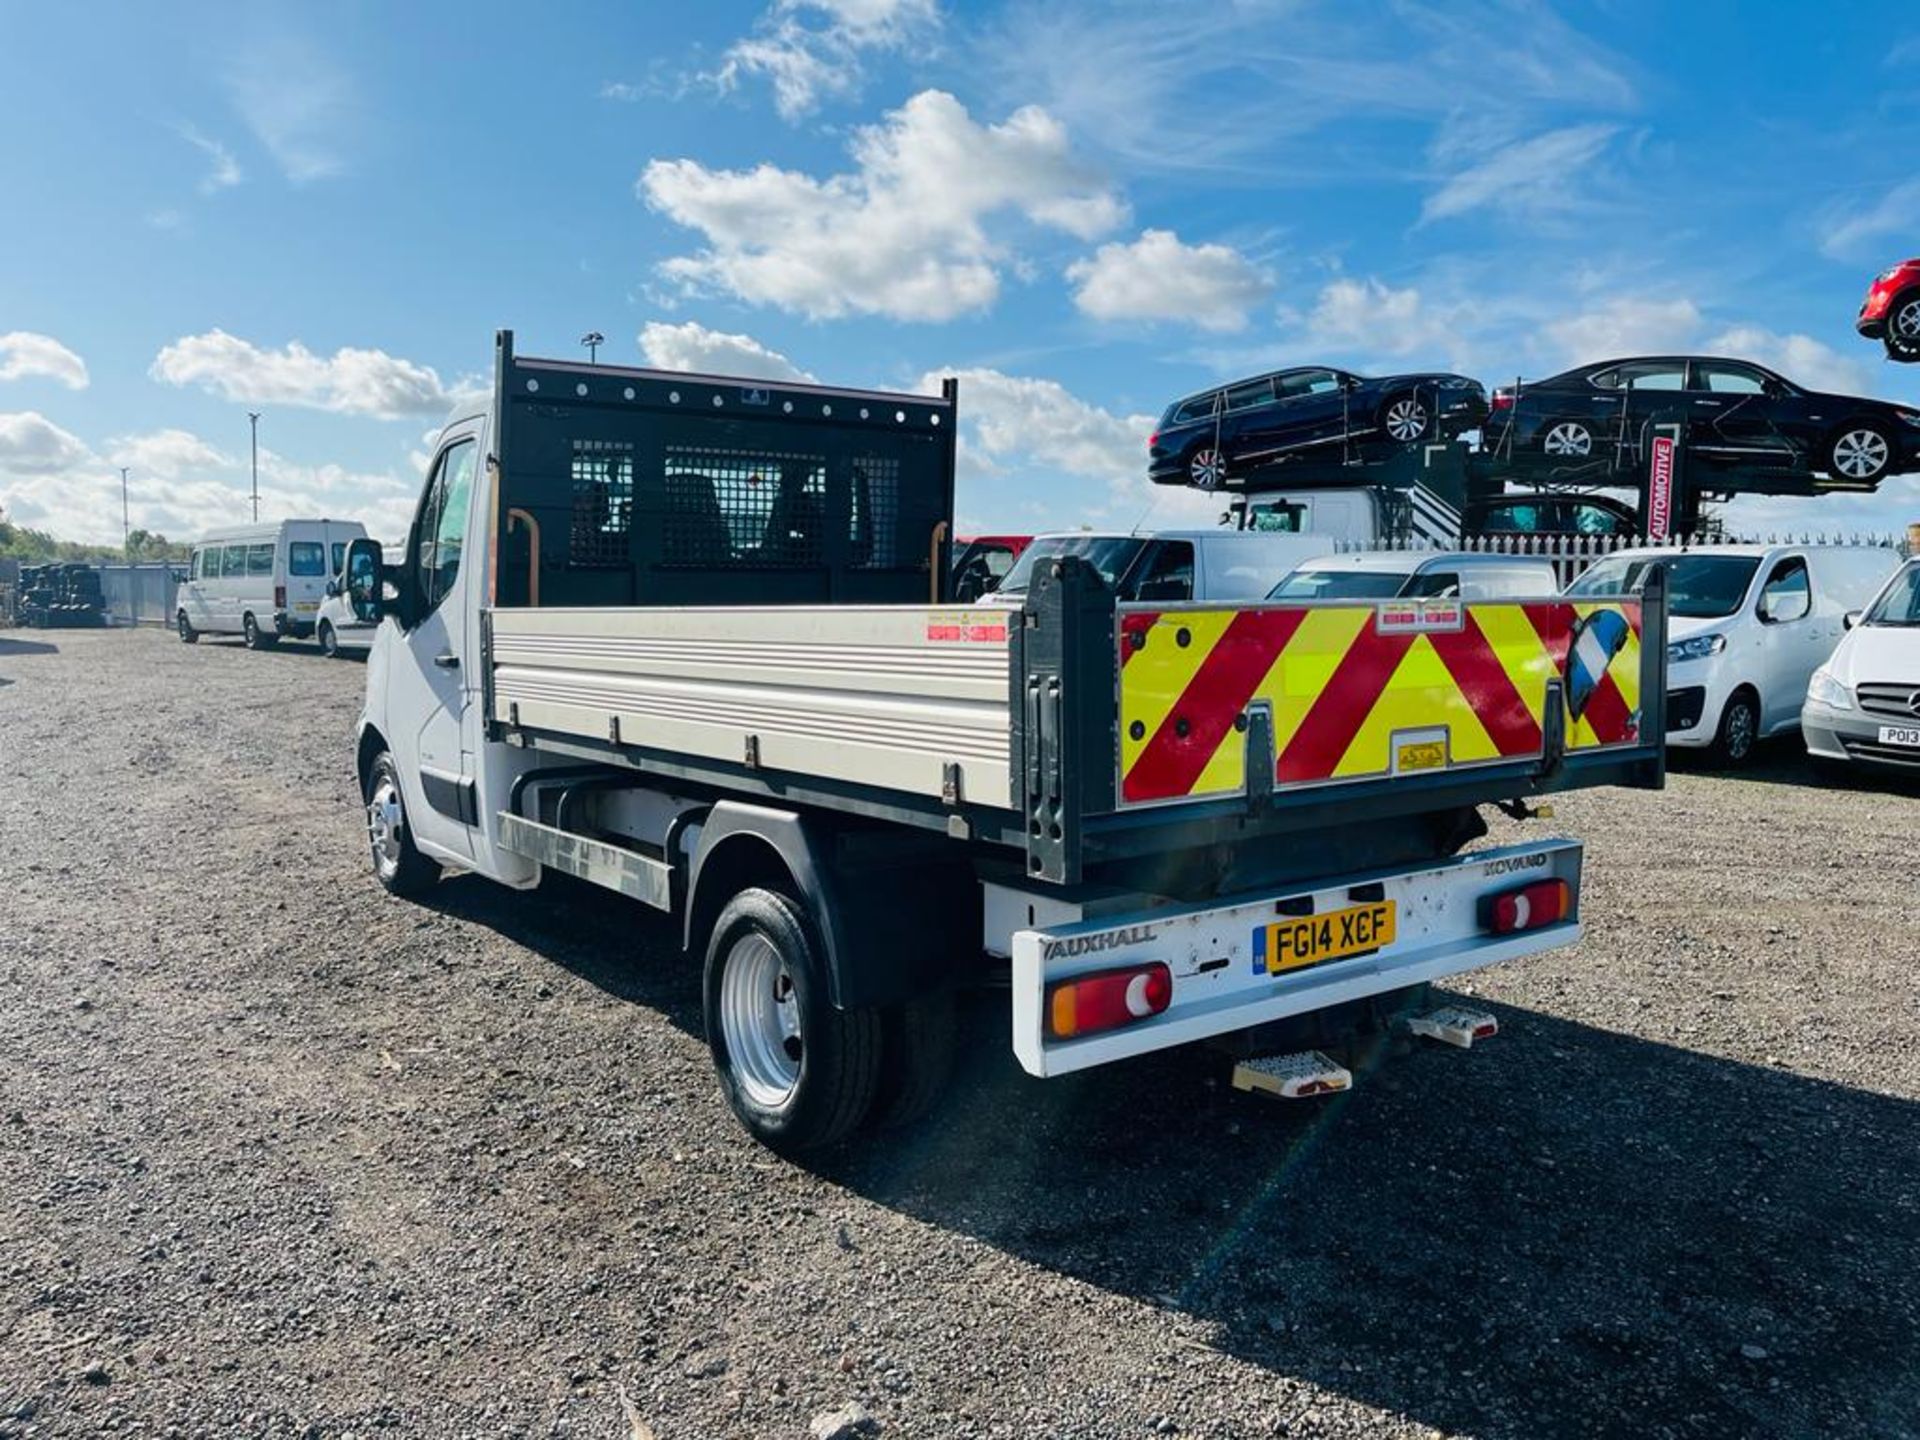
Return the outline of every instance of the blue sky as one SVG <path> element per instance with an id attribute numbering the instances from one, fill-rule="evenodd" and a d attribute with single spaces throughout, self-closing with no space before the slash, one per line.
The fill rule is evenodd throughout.
<path id="1" fill-rule="evenodd" d="M 1836 7 L 1625 1 L 1248 0 L 1216 5 L 780 0 L 741 4 L 47 6 L 0 0 L 0 90 L 11 112 L 0 163 L 0 506 L 72 539 L 119 539 L 119 465 L 130 467 L 134 523 L 184 536 L 245 514 L 248 409 L 260 409 L 264 511 L 355 513 L 389 536 L 405 523 L 429 431 L 489 363 L 493 329 L 512 326 L 525 353 L 576 353 L 582 331 L 603 331 L 606 359 L 919 388 L 947 369 L 963 374 L 963 529 L 1191 518 L 1194 501 L 1144 483 L 1142 436 L 1167 399 L 1242 369 L 1321 360 L 1364 369 L 1458 368 L 1492 383 L 1610 354 L 1679 347 L 1744 353 L 1807 383 L 1920 402 L 1920 367 L 1890 367 L 1850 326 L 1870 275 L 1920 249 L 1920 16 L 1893 0 Z M 1754 505 L 1738 518 L 1756 524 L 1889 529 L 1920 517 L 1920 484 L 1907 479 L 1873 499 Z"/>

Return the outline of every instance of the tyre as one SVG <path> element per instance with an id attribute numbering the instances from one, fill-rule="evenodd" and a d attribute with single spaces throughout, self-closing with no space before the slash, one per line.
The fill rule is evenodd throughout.
<path id="1" fill-rule="evenodd" d="M 242 636 L 246 648 L 257 650 L 265 650 L 273 648 L 277 643 L 278 637 L 267 634 L 260 629 L 253 614 L 249 612 L 243 616 Z"/>
<path id="2" fill-rule="evenodd" d="M 193 627 L 185 611 L 180 609 L 176 616 L 176 626 L 179 637 L 183 643 L 190 644 L 198 643 L 198 633 Z"/>
<path id="3" fill-rule="evenodd" d="M 1218 488 L 1225 479 L 1225 465 L 1219 449 L 1203 446 L 1192 453 L 1188 465 L 1190 482 L 1199 489 L 1210 490 Z"/>
<path id="4" fill-rule="evenodd" d="M 1888 473 L 1893 459 L 1893 441 L 1888 431 L 1876 422 L 1860 422 L 1845 426 L 1830 442 L 1826 459 L 1827 473 L 1834 478 L 1860 483 L 1876 483 Z"/>
<path id="5" fill-rule="evenodd" d="M 826 1146 L 845 1138 L 869 1114 L 875 1095 L 881 1061 L 881 1016 L 874 1010 L 836 1010 L 828 997 L 821 955 L 809 917 L 793 898 L 772 890 L 751 887 L 734 896 L 718 916 L 709 941 L 704 970 L 704 1012 L 708 1041 L 723 1092 L 738 1119 L 754 1137 L 775 1151 L 795 1153 Z"/>
<path id="6" fill-rule="evenodd" d="M 370 853 L 377 879 L 390 894 L 405 897 L 421 894 L 439 878 L 440 866 L 415 847 L 404 809 L 404 796 L 392 756 L 384 751 L 377 755 L 369 773 L 365 802 Z"/>
<path id="7" fill-rule="evenodd" d="M 1567 462 L 1584 461 L 1591 458 L 1594 448 L 1594 436 L 1591 426 L 1582 420 L 1564 419 L 1553 422 L 1544 429 L 1540 440 L 1542 451 L 1549 459 Z"/>
<path id="8" fill-rule="evenodd" d="M 1887 311 L 1883 341 L 1886 351 L 1891 358 L 1904 361 L 1920 359 L 1920 289 L 1899 296 Z"/>
<path id="9" fill-rule="evenodd" d="M 955 1007 L 951 993 L 945 991 L 887 1008 L 883 1014 L 880 1071 L 871 1121 L 880 1128 L 907 1126 L 927 1115 L 941 1099 L 952 1071 L 955 1049 Z"/>
<path id="10" fill-rule="evenodd" d="M 333 627 L 329 622 L 322 621 L 318 627 L 317 638 L 320 648 L 327 657 L 337 659 L 342 657 Z"/>
<path id="11" fill-rule="evenodd" d="M 1431 428 L 1432 420 L 1428 409 L 1416 392 L 1409 391 L 1393 395 L 1383 404 L 1379 420 L 1381 430 L 1395 443 L 1412 444 L 1425 438 Z"/>
<path id="12" fill-rule="evenodd" d="M 1750 690 L 1742 689 L 1735 692 L 1724 707 L 1711 754 L 1717 762 L 1727 767 L 1740 767 L 1750 760 L 1759 738 L 1760 716 L 1757 697 Z"/>

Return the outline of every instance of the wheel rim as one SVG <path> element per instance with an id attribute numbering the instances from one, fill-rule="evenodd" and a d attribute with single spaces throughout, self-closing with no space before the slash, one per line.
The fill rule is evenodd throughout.
<path id="1" fill-rule="evenodd" d="M 377 781 L 367 803 L 367 823 L 370 847 L 376 870 L 383 876 L 390 876 L 397 871 L 401 859 L 405 824 L 401 798 L 397 785 L 390 775 L 382 775 Z"/>
<path id="2" fill-rule="evenodd" d="M 768 939 L 756 932 L 741 936 L 727 954 L 721 985 L 720 1022 L 731 1070 L 739 1086 L 755 1104 L 774 1110 L 785 1102 L 798 1084 L 803 1053 L 798 1002 L 788 967 Z"/>
<path id="3" fill-rule="evenodd" d="M 184 614 L 177 615 L 177 624 L 178 632 L 183 639 L 190 635 L 191 629 L 188 620 Z"/>
<path id="4" fill-rule="evenodd" d="M 1743 702 L 1737 704 L 1728 716 L 1726 749 L 1729 756 L 1734 759 L 1744 759 L 1751 749 L 1756 735 L 1757 723 L 1751 706 Z"/>
<path id="5" fill-rule="evenodd" d="M 1889 458 L 1889 447 L 1885 438 L 1877 432 L 1869 429 L 1860 429 L 1845 433 L 1835 444 L 1833 457 L 1834 467 L 1842 474 L 1851 479 L 1869 479 L 1879 474 L 1887 465 Z"/>
<path id="6" fill-rule="evenodd" d="M 1220 483 L 1223 468 L 1219 452 L 1214 449 L 1203 449 L 1194 455 L 1190 468 L 1191 478 L 1196 485 L 1209 489 L 1214 488 Z"/>
<path id="7" fill-rule="evenodd" d="M 1402 398 L 1389 408 L 1386 418 L 1386 429 L 1393 439 L 1404 442 L 1417 440 L 1424 434 L 1427 426 L 1427 417 L 1424 408 L 1415 398 Z"/>
<path id="8" fill-rule="evenodd" d="M 1592 444 L 1591 432 L 1583 425 L 1572 422 L 1562 422 L 1551 427 L 1544 440 L 1545 453 L 1558 456 L 1583 457 L 1591 454 Z"/>
<path id="9" fill-rule="evenodd" d="M 243 640 L 250 646 L 257 644 L 258 636 L 257 624 L 250 614 L 243 620 Z"/>
<path id="10" fill-rule="evenodd" d="M 1893 323 L 1894 332 L 1900 338 L 1909 342 L 1920 341 L 1920 297 L 1906 302 L 1896 311 Z"/>
<path id="11" fill-rule="evenodd" d="M 320 643 L 324 653 L 330 656 L 335 653 L 336 643 L 334 633 L 330 625 L 322 625 L 320 633 Z"/>

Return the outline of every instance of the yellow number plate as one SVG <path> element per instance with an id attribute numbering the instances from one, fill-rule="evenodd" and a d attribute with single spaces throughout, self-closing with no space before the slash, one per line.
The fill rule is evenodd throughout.
<path id="1" fill-rule="evenodd" d="M 1443 742 L 1434 740 L 1401 743 L 1398 747 L 1396 773 L 1414 772 L 1443 768 L 1447 765 L 1447 749 Z"/>
<path id="2" fill-rule="evenodd" d="M 1287 919 L 1266 925 L 1254 933 L 1256 972 L 1263 967 L 1268 974 L 1279 974 L 1383 948 L 1394 943 L 1396 931 L 1396 902 L 1380 901 L 1321 914 Z"/>

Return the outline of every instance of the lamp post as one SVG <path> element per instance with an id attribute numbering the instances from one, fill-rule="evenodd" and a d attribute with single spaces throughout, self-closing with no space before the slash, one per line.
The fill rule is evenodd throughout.
<path id="1" fill-rule="evenodd" d="M 597 350 L 600 345 L 605 343 L 603 334 L 596 331 L 590 331 L 581 338 L 580 343 L 589 350 L 589 364 L 597 363 Z"/>
<path id="2" fill-rule="evenodd" d="M 261 412 L 248 412 L 251 431 L 252 495 L 252 519 L 257 524 L 259 499 L 258 490 L 258 456 L 257 433 L 258 422 L 261 417 Z"/>
<path id="3" fill-rule="evenodd" d="M 129 467 L 119 467 L 122 482 L 123 498 L 123 559 L 129 564 L 133 563 L 130 548 L 130 532 L 128 490 L 128 479 Z"/>

